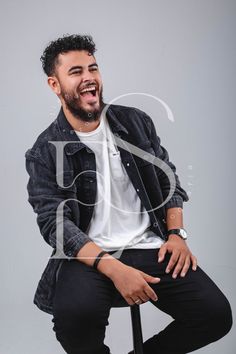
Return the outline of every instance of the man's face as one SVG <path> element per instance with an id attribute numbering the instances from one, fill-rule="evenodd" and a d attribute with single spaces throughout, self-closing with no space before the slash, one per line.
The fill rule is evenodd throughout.
<path id="1" fill-rule="evenodd" d="M 56 74 L 60 87 L 60 92 L 59 96 L 64 102 L 69 111 L 73 114 L 74 117 L 86 121 L 93 121 L 98 120 L 104 104 L 102 96 L 102 81 L 96 61 L 93 55 L 90 55 L 87 51 L 84 50 L 80 51 L 72 51 L 59 55 L 58 60 L 59 62 L 56 66 Z"/>

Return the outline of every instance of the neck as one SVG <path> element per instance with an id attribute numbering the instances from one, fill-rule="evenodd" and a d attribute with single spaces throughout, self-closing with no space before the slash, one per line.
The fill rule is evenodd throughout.
<path id="1" fill-rule="evenodd" d="M 84 132 L 89 132 L 94 130 L 99 126 L 101 117 L 97 120 L 96 121 L 86 122 L 82 120 L 78 117 L 74 117 L 74 116 L 68 109 L 64 103 L 62 103 L 63 110 L 66 118 L 74 130 Z"/>

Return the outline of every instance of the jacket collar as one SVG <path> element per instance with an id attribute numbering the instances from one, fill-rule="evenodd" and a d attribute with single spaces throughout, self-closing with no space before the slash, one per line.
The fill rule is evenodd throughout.
<path id="1" fill-rule="evenodd" d="M 86 147 L 87 146 L 83 143 L 82 143 L 72 127 L 66 118 L 62 106 L 57 117 L 56 121 L 58 125 L 59 131 L 62 138 L 62 141 L 66 141 L 70 142 L 65 147 L 65 152 L 69 155 L 71 155 L 82 149 Z M 129 134 L 128 130 L 121 123 L 118 119 L 114 111 L 114 105 L 109 105 L 105 104 L 103 111 L 106 115 L 109 125 L 113 134 L 118 135 L 119 137 L 119 132 L 124 132 L 125 134 Z"/>

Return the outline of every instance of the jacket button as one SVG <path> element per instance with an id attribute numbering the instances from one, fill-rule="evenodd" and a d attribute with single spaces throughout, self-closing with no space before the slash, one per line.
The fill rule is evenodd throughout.
<path id="1" fill-rule="evenodd" d="M 136 189 L 137 192 L 139 192 L 139 189 Z"/>
<path id="2" fill-rule="evenodd" d="M 158 225 L 157 221 L 156 223 L 155 221 L 153 224 L 154 227 L 157 227 Z"/>
<path id="3" fill-rule="evenodd" d="M 127 164 L 128 168 L 130 164 L 128 162 Z"/>

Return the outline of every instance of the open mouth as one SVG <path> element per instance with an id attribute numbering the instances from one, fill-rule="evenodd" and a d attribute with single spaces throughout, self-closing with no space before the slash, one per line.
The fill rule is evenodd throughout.
<path id="1" fill-rule="evenodd" d="M 83 97 L 95 97 L 96 95 L 96 91 L 97 91 L 95 86 L 91 86 L 91 87 L 86 88 L 80 91 L 80 95 Z"/>

